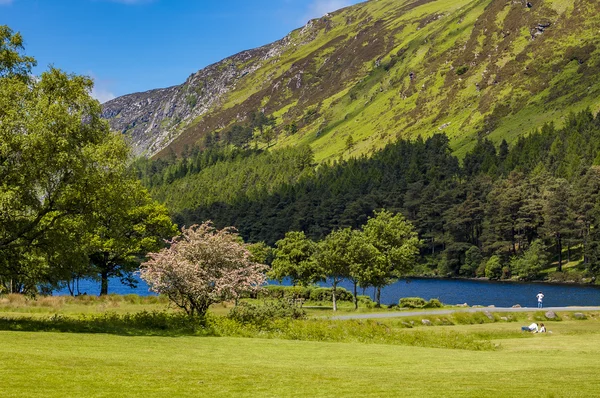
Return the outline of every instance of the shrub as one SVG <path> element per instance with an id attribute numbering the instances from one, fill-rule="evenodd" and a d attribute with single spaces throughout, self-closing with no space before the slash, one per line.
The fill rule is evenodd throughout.
<path id="1" fill-rule="evenodd" d="M 332 294 L 333 288 L 313 288 L 310 292 L 310 300 L 315 301 L 332 301 Z M 337 301 L 353 301 L 353 295 L 349 291 L 344 288 L 337 287 L 336 292 L 336 297 Z"/>
<path id="2" fill-rule="evenodd" d="M 418 297 L 404 297 L 406 298 L 401 298 L 399 302 L 399 306 L 403 308 L 438 308 L 442 307 L 442 303 L 437 299 L 431 299 L 427 302 L 425 299 Z"/>
<path id="3" fill-rule="evenodd" d="M 419 297 L 404 297 L 406 298 L 401 298 L 399 302 L 399 306 L 405 308 L 424 308 L 427 303 L 428 302 L 424 299 Z"/>
<path id="4" fill-rule="evenodd" d="M 437 299 L 431 299 L 426 303 L 425 308 L 440 308 L 442 307 L 442 303 Z"/>
<path id="5" fill-rule="evenodd" d="M 376 304 L 377 303 L 373 301 L 370 296 L 366 295 L 357 295 L 357 300 L 359 305 L 361 305 L 361 304 L 368 308 L 374 308 Z"/>
<path id="6" fill-rule="evenodd" d="M 229 318 L 243 324 L 261 324 L 274 319 L 302 319 L 306 318 L 306 312 L 303 310 L 284 301 L 279 301 L 277 302 L 268 302 L 262 305 L 258 305 L 245 302 L 241 303 L 230 311 L 228 315 Z"/>

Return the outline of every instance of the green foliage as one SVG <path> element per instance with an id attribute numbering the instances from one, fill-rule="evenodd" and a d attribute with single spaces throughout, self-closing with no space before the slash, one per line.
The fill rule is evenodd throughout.
<path id="1" fill-rule="evenodd" d="M 535 240 L 542 240 L 547 256 L 561 260 L 571 248 L 580 245 L 583 249 L 582 277 L 590 277 L 600 271 L 597 241 L 600 229 L 600 218 L 594 203 L 598 198 L 599 180 L 594 163 L 600 151 L 600 125 L 598 117 L 587 110 L 569 116 L 560 129 L 550 124 L 509 146 L 503 142 L 498 150 L 489 139 L 481 138 L 464 159 L 463 166 L 459 167 L 458 159 L 450 154 L 448 137 L 435 135 L 425 140 L 406 141 L 400 140 L 372 156 L 323 165 L 312 171 L 312 156 L 306 157 L 300 152 L 293 156 L 275 157 L 276 151 L 252 155 L 241 161 L 222 160 L 195 176 L 190 175 L 157 189 L 172 196 L 171 209 L 192 206 L 176 215 L 177 222 L 187 225 L 211 218 L 219 225 L 235 225 L 247 241 L 264 241 L 271 246 L 290 230 L 303 231 L 308 238 L 319 241 L 334 231 L 350 228 L 357 230 L 366 224 L 376 207 L 402 213 L 411 223 L 424 243 L 420 250 L 422 261 L 417 272 L 436 272 L 440 275 L 485 276 L 485 264 L 492 254 L 500 255 L 503 265 L 494 277 L 506 278 L 519 273 L 509 267 L 509 258 L 521 258 Z M 369 285 L 370 276 L 362 264 L 378 264 L 379 249 L 358 235 L 348 242 L 346 260 L 353 268 L 351 280 L 361 286 Z M 245 168 L 257 171 L 264 166 L 265 173 L 252 174 L 250 183 L 243 177 Z M 190 205 L 198 200 L 205 204 Z M 203 189 L 196 188 L 201 180 Z M 550 261 L 541 268 L 551 266 Z"/>
<path id="2" fill-rule="evenodd" d="M 316 249 L 316 243 L 307 238 L 303 232 L 287 232 L 284 239 L 279 240 L 276 244 L 275 255 L 269 275 L 269 277 L 281 282 L 285 277 L 290 277 L 294 285 L 298 284 L 306 286 L 316 282 L 324 278 L 322 271 L 314 261 L 312 257 Z"/>
<path id="3" fill-rule="evenodd" d="M 483 256 L 480 249 L 476 246 L 473 246 L 467 250 L 465 254 L 465 260 L 464 264 L 460 267 L 460 274 L 462 275 L 471 277 L 476 275 L 477 270 L 481 264 L 483 259 Z"/>
<path id="4" fill-rule="evenodd" d="M 310 301 L 332 301 L 332 292 L 333 294 L 332 288 L 313 288 L 310 292 Z M 341 301 L 353 301 L 353 297 L 352 293 L 341 287 L 336 287 L 336 300 Z"/>
<path id="5" fill-rule="evenodd" d="M 9 78 L 15 77 L 24 80 L 29 79 L 29 75 L 32 67 L 36 66 L 37 62 L 33 57 L 22 55 L 20 52 L 24 49 L 22 36 L 17 32 L 13 32 L 7 25 L 0 25 L 0 78 L 10 77 Z"/>
<path id="6" fill-rule="evenodd" d="M 401 298 L 399 302 L 399 306 L 405 308 L 424 308 L 427 303 L 425 299 L 417 297 L 403 297 L 405 298 Z"/>
<path id="7" fill-rule="evenodd" d="M 399 306 L 403 308 L 442 308 L 442 303 L 437 299 L 431 299 L 428 301 L 422 298 L 418 297 L 404 297 L 399 300 Z"/>
<path id="8" fill-rule="evenodd" d="M 512 273 L 522 279 L 527 280 L 531 280 L 536 278 L 541 270 L 548 264 L 548 256 L 546 247 L 541 240 L 535 240 L 522 256 L 518 257 L 513 257 L 510 262 Z"/>
<path id="9" fill-rule="evenodd" d="M 485 268 L 485 276 L 490 279 L 500 279 L 502 276 L 502 270 L 503 266 L 501 260 L 499 256 L 492 256 L 487 260 Z"/>
<path id="10" fill-rule="evenodd" d="M 329 287 L 325 288 L 314 286 L 294 286 L 266 285 L 258 295 L 259 298 L 283 299 L 302 299 L 306 301 L 332 301 L 332 288 Z M 336 291 L 337 300 L 344 301 L 353 301 L 353 296 L 350 292 L 343 288 L 337 286 Z"/>
<path id="11" fill-rule="evenodd" d="M 21 55 L 22 38 L 5 26 L 0 26 L 0 151 L 0 284 L 10 291 L 36 294 L 38 287 L 50 290 L 82 277 L 100 277 L 103 281 L 101 292 L 107 294 L 107 278 L 114 275 L 131 282 L 131 271 L 148 250 L 159 247 L 174 228 L 165 207 L 153 201 L 143 186 L 131 176 L 126 167 L 129 150 L 121 135 L 110 132 L 106 121 L 101 120 L 101 105 L 89 95 L 94 83 L 87 77 L 67 74 L 53 67 L 33 80 L 28 75 L 35 62 L 33 58 Z"/>
<path id="12" fill-rule="evenodd" d="M 36 332 L 98 333 L 106 333 L 124 335 L 187 335 L 191 334 L 212 335 L 212 331 L 205 329 L 200 319 L 187 316 L 182 313 L 173 313 L 162 311 L 155 311 L 151 312 L 144 311 L 135 313 L 120 314 L 109 312 L 100 314 L 72 316 L 56 315 L 49 317 L 28 317 L 18 318 L 0 317 L 0 330 L 14 330 Z"/>
<path id="13" fill-rule="evenodd" d="M 243 324 L 262 324 L 277 319 L 306 319 L 306 312 L 298 307 L 285 301 L 270 301 L 263 304 L 254 304 L 246 302 L 241 302 L 230 311 L 228 315 L 229 318 Z"/>

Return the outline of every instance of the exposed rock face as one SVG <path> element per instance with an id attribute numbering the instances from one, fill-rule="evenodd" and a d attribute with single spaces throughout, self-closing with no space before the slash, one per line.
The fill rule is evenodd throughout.
<path id="1" fill-rule="evenodd" d="M 255 49 L 241 52 L 224 60 L 209 66 L 191 75 L 183 85 L 126 95 L 104 103 L 102 117 L 109 120 L 112 130 L 120 131 L 128 136 L 134 155 L 152 156 L 167 146 L 181 131 L 198 117 L 205 114 L 218 105 L 225 95 L 235 88 L 237 82 L 241 79 L 257 70 L 265 62 L 278 56 L 288 43 L 288 37 L 274 43 Z"/>

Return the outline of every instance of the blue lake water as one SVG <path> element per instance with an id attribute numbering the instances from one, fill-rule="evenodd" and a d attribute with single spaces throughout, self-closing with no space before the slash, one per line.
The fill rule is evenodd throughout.
<path id="1" fill-rule="evenodd" d="M 382 304 L 398 303 L 399 298 L 406 297 L 421 297 L 427 299 L 435 298 L 446 304 L 493 305 L 500 307 L 510 307 L 516 304 L 526 307 L 537 307 L 536 295 L 540 290 L 545 294 L 544 306 L 548 307 L 557 306 L 600 306 L 600 286 L 588 286 L 557 284 L 496 282 L 450 279 L 426 279 L 416 278 L 399 281 L 383 289 L 381 295 Z M 144 281 L 138 279 L 138 287 L 133 289 L 120 283 L 119 279 L 110 279 L 109 284 L 109 293 L 126 294 L 152 295 Z M 98 296 L 100 290 L 100 283 L 93 281 L 80 281 L 80 292 Z M 364 294 L 374 297 L 374 288 L 365 289 Z M 352 284 L 345 282 L 341 285 L 352 292 Z M 69 294 L 68 290 L 64 289 L 54 293 L 60 295 Z M 359 288 L 358 293 L 362 294 L 363 290 Z"/>

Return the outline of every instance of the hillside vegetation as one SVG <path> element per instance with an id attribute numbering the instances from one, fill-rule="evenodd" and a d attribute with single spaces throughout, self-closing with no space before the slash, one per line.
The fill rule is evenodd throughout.
<path id="1" fill-rule="evenodd" d="M 170 143 L 160 156 L 166 156 L 172 151 L 178 154 L 204 139 L 209 132 L 225 131 L 233 125 L 248 123 L 253 112 L 260 111 L 276 120 L 270 132 L 254 129 L 253 141 L 262 146 L 286 147 L 307 144 L 314 150 L 315 161 L 368 154 L 399 138 L 427 137 L 441 130 L 449 136 L 452 149 L 461 156 L 476 144 L 477 138 L 488 137 L 498 144 L 503 138 L 510 142 L 551 120 L 559 125 L 568 113 L 589 107 L 594 112 L 600 108 L 600 81 L 596 78 L 600 69 L 600 53 L 598 48 L 597 19 L 600 3 L 592 0 L 534 0 L 530 1 L 478 0 L 378 0 L 359 4 L 313 20 L 276 43 L 235 55 L 192 75 L 182 86 L 119 98 L 105 105 L 105 113 L 114 127 L 133 135 L 139 153 L 153 154 Z M 138 137 L 142 133 L 151 135 L 152 147 Z M 147 114 L 130 113 L 134 109 L 147 109 Z M 351 139 L 355 143 L 349 151 L 346 144 Z"/>
<path id="2" fill-rule="evenodd" d="M 592 1 L 476 1 L 394 2 L 383 0 L 364 3 L 315 20 L 277 44 L 278 54 L 236 83 L 235 90 L 224 96 L 223 112 L 202 117 L 155 160 L 140 158 L 134 168 L 156 199 L 166 203 L 180 226 L 212 220 L 217 227 L 236 226 L 245 240 L 273 245 L 289 231 L 302 231 L 313 240 L 320 240 L 338 228 L 361 228 L 377 208 L 402 213 L 416 228 L 423 243 L 420 263 L 413 271 L 419 275 L 595 281 L 600 269 L 600 209 L 594 204 L 600 201 L 600 119 L 597 114 L 600 62 L 594 31 L 600 4 Z M 342 33 L 360 27 L 361 34 L 346 36 Z M 277 69 L 289 56 L 293 59 L 285 69 Z M 219 128 L 210 128 L 210 121 L 218 120 Z M 286 47 L 297 44 L 293 54 Z"/>

